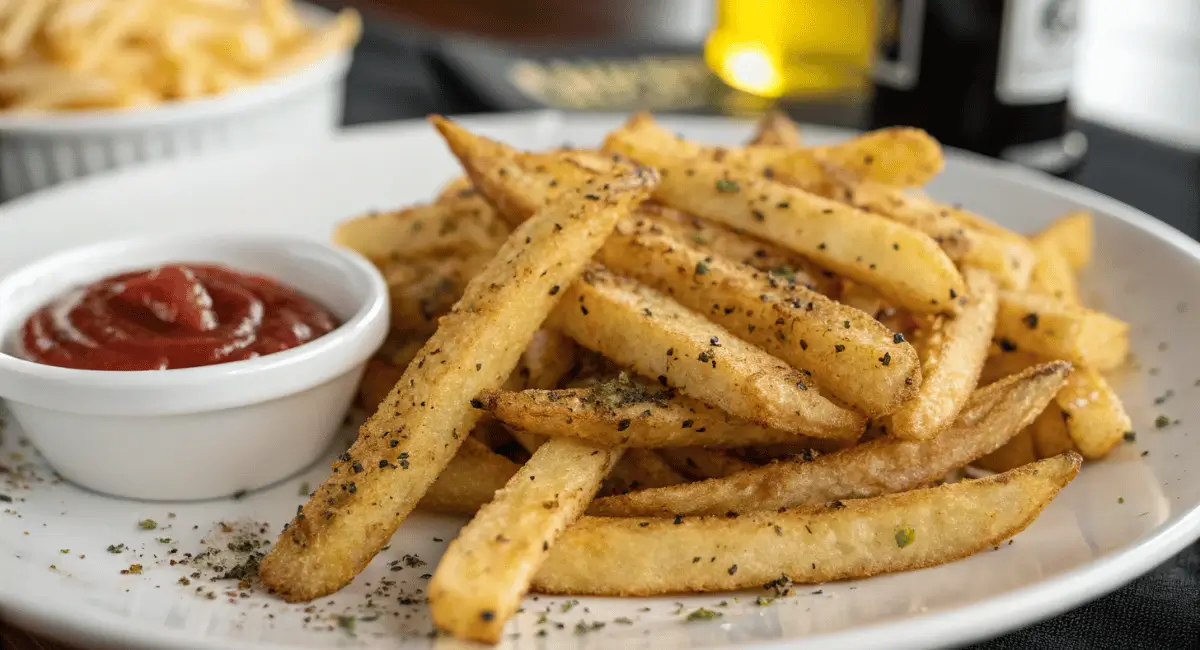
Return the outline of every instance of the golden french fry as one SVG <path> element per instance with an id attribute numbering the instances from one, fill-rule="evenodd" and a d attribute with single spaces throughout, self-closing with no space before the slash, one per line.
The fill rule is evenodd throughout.
<path id="1" fill-rule="evenodd" d="M 493 452 L 482 443 L 469 436 L 462 444 L 457 453 L 418 503 L 417 509 L 462 516 L 472 516 L 487 503 L 491 502 L 496 491 L 500 490 L 518 471 L 518 466 L 506 458 Z"/>
<path id="2" fill-rule="evenodd" d="M 596 258 L 610 269 L 654 288 L 794 367 L 810 372 L 815 382 L 839 400 L 874 418 L 892 412 L 916 393 L 922 382 L 916 350 L 866 313 L 847 307 L 805 287 L 792 287 L 775 276 L 715 256 L 695 244 L 650 227 L 630 227 L 620 224 Z"/>
<path id="3" fill-rule="evenodd" d="M 369 359 L 359 386 L 358 402 L 361 407 L 372 412 L 377 409 L 403 375 L 406 366 L 397 366 L 379 359 Z"/>
<path id="4" fill-rule="evenodd" d="M 602 495 L 623 494 L 637 490 L 675 485 L 687 482 L 686 478 L 673 469 L 663 458 L 653 451 L 645 449 L 628 449 L 624 455 L 613 469 L 604 486 Z"/>
<path id="5" fill-rule="evenodd" d="M 648 388 L 623 375 L 617 379 L 603 382 L 584 388 L 513 392 L 507 391 L 484 391 L 479 397 L 481 403 L 492 415 L 516 430 L 549 437 L 573 437 L 601 446 L 619 446 L 651 448 L 704 446 L 713 447 L 735 447 L 769 443 L 795 441 L 800 437 L 793 433 L 763 427 L 737 418 L 697 400 L 670 391 Z"/>
<path id="6" fill-rule="evenodd" d="M 545 389 L 559 385 L 559 381 L 566 377 L 578 363 L 578 346 L 569 338 L 556 331 L 548 329 L 541 329 L 536 333 L 522 355 L 517 367 L 504 385 L 505 390 L 514 391 Z"/>
<path id="7" fill-rule="evenodd" d="M 675 447 L 658 450 L 657 454 L 676 470 L 694 479 L 721 478 L 735 473 L 754 469 L 756 466 L 723 451 L 698 447 Z"/>
<path id="8" fill-rule="evenodd" d="M 43 16 L 51 9 L 51 0 L 21 0 L 9 9 L 10 15 L 5 16 L 0 24 L 0 60 L 7 62 L 14 61 L 25 53 L 37 32 L 39 24 Z"/>
<path id="9" fill-rule="evenodd" d="M 645 491 L 597 500 L 589 513 L 604 516 L 641 516 L 710 515 L 738 512 L 767 511 L 840 499 L 861 498 L 910 490 L 943 478 L 947 473 L 996 450 L 1033 421 L 1064 384 L 1071 366 L 1063 361 L 1039 366 L 975 392 L 953 427 L 934 439 L 910 441 L 893 438 L 883 438 L 809 460 L 802 457 L 785 460 L 721 479 Z"/>
<path id="10" fill-rule="evenodd" d="M 1116 393 L 1100 373 L 1090 368 L 1081 368 L 1075 372 L 1055 398 L 1059 413 L 1072 443 L 1086 459 L 1096 459 L 1104 457 L 1114 447 L 1123 440 L 1124 435 L 1132 429 L 1131 421 Z"/>
<path id="11" fill-rule="evenodd" d="M 437 199 L 439 201 L 454 198 L 466 198 L 477 195 L 470 178 L 466 176 L 459 176 L 448 183 L 438 192 Z"/>
<path id="12" fill-rule="evenodd" d="M 1024 529 L 1078 472 L 1080 456 L 1070 453 L 1024 466 L 1008 474 L 862 500 L 845 501 L 831 505 L 745 514 L 739 517 L 667 518 L 654 519 L 585 517 L 563 534 L 534 579 L 534 588 L 545 593 L 640 596 L 691 591 L 732 590 L 779 583 L 818 583 L 928 567 L 966 557 L 1003 541 Z M 699 562 L 693 558 L 717 558 Z"/>
<path id="13" fill-rule="evenodd" d="M 821 395 L 807 374 L 796 370 L 659 293 L 599 267 L 592 267 L 568 292 L 561 306 L 552 314 L 550 322 L 585 347 L 601 353 L 621 365 L 675 387 L 696 398 L 738 416 L 763 425 L 808 435 L 843 439 L 856 438 L 865 427 L 865 418 L 834 404 Z"/>
<path id="14" fill-rule="evenodd" d="M 339 224 L 333 235 L 334 242 L 354 250 L 381 266 L 389 262 L 446 254 L 494 253 L 508 236 L 509 228 L 504 222 L 498 219 L 490 205 L 479 196 L 453 198 L 392 212 L 374 212 Z"/>
<path id="15" fill-rule="evenodd" d="M 953 423 L 977 384 L 994 335 L 998 300 L 996 283 L 990 274 L 982 270 L 967 268 L 964 273 L 968 294 L 958 315 L 952 318 L 935 317 L 934 325 L 922 348 L 921 359 L 922 384 L 915 397 L 889 417 L 889 433 L 904 439 L 928 439 L 938 435 Z"/>
<path id="16" fill-rule="evenodd" d="M 1059 218 L 1035 237 L 1035 241 L 1057 248 L 1074 270 L 1078 270 L 1088 265 L 1092 259 L 1094 247 L 1094 230 L 1091 212 L 1079 210 Z"/>
<path id="17" fill-rule="evenodd" d="M 290 602 L 308 600 L 340 589 L 359 573 L 388 540 L 450 460 L 481 414 L 468 401 L 482 390 L 500 387 L 519 362 L 520 355 L 561 295 L 551 287 L 569 286 L 621 217 L 645 197 L 656 181 L 651 171 L 599 175 L 519 226 L 490 263 L 468 284 L 458 310 L 450 312 L 381 407 L 363 426 L 358 440 L 334 467 L 334 471 L 292 522 L 259 568 L 264 583 Z M 434 117 L 434 124 L 445 124 L 445 119 Z"/>
<path id="18" fill-rule="evenodd" d="M 1001 290 L 996 325 L 996 337 L 1005 345 L 1024 351 L 1032 352 L 1046 358 L 1067 360 L 1076 365 L 1102 371 L 1112 370 L 1121 365 L 1127 357 L 1129 349 L 1129 325 L 1102 312 L 1071 306 L 1047 296 Z"/>
<path id="19" fill-rule="evenodd" d="M 1037 255 L 1037 262 L 1033 269 L 1028 290 L 1032 293 L 1049 296 L 1061 301 L 1067 305 L 1076 306 L 1082 305 L 1074 270 L 1060 247 L 1039 236 L 1034 238 L 1034 248 Z"/>
<path id="20" fill-rule="evenodd" d="M 468 283 L 493 258 L 490 252 L 478 252 L 465 257 L 449 257 L 422 259 L 411 262 L 401 261 L 388 264 L 384 269 L 384 274 L 389 286 L 392 326 L 397 329 L 421 333 L 431 333 L 437 326 L 438 318 L 447 313 L 459 299 Z"/>
<path id="21" fill-rule="evenodd" d="M 801 146 L 802 140 L 800 128 L 791 118 L 781 111 L 769 111 L 759 120 L 754 134 L 749 142 L 749 146 L 768 146 L 794 148 Z"/>
<path id="22" fill-rule="evenodd" d="M 1034 462 L 1038 458 L 1032 430 L 1026 427 L 1018 433 L 1004 445 L 993 452 L 976 460 L 971 464 L 986 470 L 996 472 L 1006 472 L 1015 468 Z"/>
<path id="23" fill-rule="evenodd" d="M 1030 435 L 1032 436 L 1036 453 L 1039 458 L 1045 458 L 1069 451 L 1075 451 L 1075 446 L 1068 432 L 1062 411 L 1052 406 L 1044 410 L 1030 427 Z"/>
<path id="24" fill-rule="evenodd" d="M 905 127 L 893 127 L 872 131 L 834 145 L 818 147 L 809 150 L 819 159 L 848 171 L 858 178 L 896 187 L 919 187 L 925 185 L 944 168 L 944 156 L 940 144 L 926 132 L 920 129 Z"/>
<path id="25" fill-rule="evenodd" d="M 963 292 L 963 281 L 953 263 L 928 235 L 893 221 L 861 211 L 787 185 L 758 177 L 754 173 L 708 159 L 689 159 L 661 143 L 679 140 L 655 127 L 648 116 L 639 116 L 607 137 L 604 148 L 661 169 L 663 178 L 654 197 L 678 209 L 736 227 L 795 251 L 833 271 L 879 290 L 887 298 L 918 313 L 952 312 L 958 309 L 954 299 Z"/>
<path id="26" fill-rule="evenodd" d="M 438 564 L 429 587 L 430 608 L 435 626 L 458 638 L 491 643 L 499 641 L 505 625 L 517 609 L 532 579 L 558 536 L 581 515 L 598 490 L 602 481 L 622 453 L 622 449 L 600 449 L 579 441 L 558 438 L 544 443 L 496 495 L 494 500 L 481 508 L 450 545 Z"/>

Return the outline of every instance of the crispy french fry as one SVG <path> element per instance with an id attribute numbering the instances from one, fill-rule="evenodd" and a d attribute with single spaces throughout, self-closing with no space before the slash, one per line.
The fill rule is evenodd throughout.
<path id="1" fill-rule="evenodd" d="M 637 490 L 675 485 L 687 482 L 687 478 L 676 471 L 660 456 L 652 450 L 644 449 L 628 449 L 613 469 L 601 493 L 605 495 L 622 494 Z"/>
<path id="2" fill-rule="evenodd" d="M 358 400 L 359 406 L 372 412 L 377 409 L 403 375 L 405 366 L 396 366 L 379 359 L 369 359 L 359 386 Z"/>
<path id="3" fill-rule="evenodd" d="M 333 235 L 334 242 L 355 250 L 380 266 L 391 262 L 445 254 L 454 255 L 493 254 L 508 236 L 509 227 L 497 218 L 489 204 L 480 197 L 472 197 L 447 199 L 433 204 L 417 206 L 394 212 L 374 212 L 339 224 Z"/>
<path id="4" fill-rule="evenodd" d="M 468 198 L 478 194 L 474 188 L 469 177 L 465 176 L 460 176 L 453 179 L 444 186 L 439 191 L 436 199 L 440 201 L 453 198 Z"/>
<path id="5" fill-rule="evenodd" d="M 1032 293 L 1049 296 L 1071 306 L 1081 306 L 1082 304 L 1074 271 L 1069 261 L 1058 246 L 1044 239 L 1034 238 L 1034 247 L 1038 259 L 1033 269 L 1028 290 Z"/>
<path id="6" fill-rule="evenodd" d="M 1000 346 L 993 344 L 980 376 L 979 385 L 984 386 L 1009 376 L 1023 371 L 1039 363 L 1041 359 L 1036 355 L 1026 352 L 1013 349 L 1007 351 Z"/>
<path id="7" fill-rule="evenodd" d="M 499 641 L 505 625 L 515 612 L 531 581 L 559 534 L 579 517 L 597 492 L 603 479 L 624 451 L 620 449 L 600 449 L 579 441 L 559 439 L 545 442 L 496 495 L 494 500 L 483 507 L 450 545 L 438 564 L 429 587 L 430 608 L 435 626 L 459 638 L 491 643 Z"/>
<path id="8" fill-rule="evenodd" d="M 1123 440 L 1124 434 L 1132 429 L 1131 421 L 1116 393 L 1100 373 L 1091 368 L 1081 368 L 1075 372 L 1055 398 L 1061 419 L 1065 422 L 1067 432 L 1072 443 L 1086 459 L 1096 459 L 1104 457 L 1114 447 Z"/>
<path id="9" fill-rule="evenodd" d="M 292 50 L 280 57 L 272 60 L 269 65 L 265 66 L 264 73 L 269 76 L 278 76 L 289 73 L 317 61 L 331 52 L 348 48 L 360 38 L 362 30 L 361 18 L 357 12 L 350 10 L 342 10 L 329 25 L 325 26 Z"/>
<path id="10" fill-rule="evenodd" d="M 592 267 L 568 292 L 562 304 L 551 316 L 551 323 L 580 344 L 646 376 L 651 377 L 732 414 L 763 425 L 808 435 L 844 439 L 857 437 L 865 427 L 864 417 L 833 404 L 821 395 L 808 375 L 792 368 L 659 293 L 616 275 L 601 267 Z"/>
<path id="11" fill-rule="evenodd" d="M 1074 270 L 1078 270 L 1088 265 L 1092 259 L 1094 247 L 1094 230 L 1091 213 L 1085 210 L 1079 210 L 1059 218 L 1044 230 L 1034 237 L 1035 240 L 1058 249 Z"/>
<path id="12" fill-rule="evenodd" d="M 1036 454 L 1040 459 L 1075 450 L 1075 446 L 1068 432 L 1062 410 L 1048 406 L 1038 417 L 1030 427 L 1030 434 L 1033 439 Z"/>
<path id="13" fill-rule="evenodd" d="M 748 144 L 752 146 L 768 146 L 794 148 L 801 146 L 802 140 L 800 128 L 787 114 L 781 111 L 769 111 L 759 120 L 755 132 Z"/>
<path id="14" fill-rule="evenodd" d="M 972 464 L 980 468 L 998 473 L 1008 471 L 1035 461 L 1037 457 L 1032 429 L 1027 428 L 1020 431 L 1004 445 L 993 452 L 976 460 Z"/>
<path id="15" fill-rule="evenodd" d="M 558 385 L 560 380 L 567 376 L 578 362 L 578 348 L 572 340 L 556 331 L 548 329 L 541 329 L 536 333 L 524 352 L 516 369 L 505 384 L 505 389 L 511 391 L 521 391 L 531 389 L 545 389 Z"/>
<path id="16" fill-rule="evenodd" d="M 604 516 L 655 516 L 723 514 L 729 512 L 767 511 L 840 499 L 861 498 L 909 490 L 941 479 L 949 472 L 999 448 L 1036 418 L 1066 381 L 1071 366 L 1064 362 L 1045 364 L 975 392 L 954 426 L 934 439 L 914 441 L 884 438 L 810 460 L 800 458 L 785 460 L 724 478 L 640 492 L 597 500 L 588 512 Z"/>
<path id="17" fill-rule="evenodd" d="M 723 451 L 698 447 L 672 447 L 655 452 L 676 470 L 694 479 L 720 478 L 743 471 L 754 469 L 756 466 Z"/>
<path id="18" fill-rule="evenodd" d="M 457 453 L 418 503 L 417 509 L 454 515 L 473 516 L 481 507 L 492 501 L 495 492 L 503 488 L 519 469 L 515 463 L 489 449 L 481 442 L 469 436 L 462 444 Z"/>
<path id="19" fill-rule="evenodd" d="M 654 390 L 623 376 L 585 388 L 513 392 L 505 391 L 484 391 L 479 398 L 484 407 L 495 417 L 516 430 L 551 437 L 573 437 L 601 446 L 619 446 L 651 448 L 704 446 L 715 447 L 734 447 L 768 443 L 795 441 L 800 437 L 793 433 L 764 427 L 736 418 L 721 410 L 669 390 Z"/>
<path id="20" fill-rule="evenodd" d="M 667 232 L 709 250 L 714 254 L 744 265 L 750 266 L 769 273 L 780 281 L 785 281 L 790 285 L 804 286 L 831 297 L 836 296 L 842 282 L 831 272 L 823 270 L 802 257 L 722 224 L 708 221 L 659 204 L 647 203 L 640 207 L 632 222 L 638 227 L 649 227 Z"/>
<path id="21" fill-rule="evenodd" d="M 478 252 L 468 256 L 432 258 L 389 263 L 384 269 L 384 276 L 388 283 L 391 311 L 391 323 L 394 328 L 421 333 L 431 333 L 437 326 L 438 318 L 447 313 L 460 297 L 469 282 L 492 258 L 492 253 Z"/>
<path id="22" fill-rule="evenodd" d="M 469 283 L 458 308 L 442 320 L 437 331 L 374 416 L 361 429 L 359 439 L 334 466 L 334 471 L 292 522 L 259 568 L 264 583 L 289 601 L 309 600 L 339 589 L 359 573 L 388 540 L 450 460 L 482 412 L 471 407 L 469 399 L 486 389 L 499 387 L 516 367 L 521 353 L 561 295 L 551 287 L 569 286 L 615 225 L 635 205 L 644 199 L 656 181 L 652 172 L 641 170 L 635 174 L 601 175 L 552 204 L 518 227 L 490 263 Z"/>
<path id="23" fill-rule="evenodd" d="M 660 142 L 679 141 L 652 124 L 642 129 L 649 116 L 638 116 L 623 128 L 610 133 L 604 144 L 607 149 L 661 169 L 663 177 L 654 197 L 673 207 L 738 228 L 788 248 L 840 274 L 878 289 L 885 297 L 915 312 L 925 313 L 957 310 L 954 298 L 962 293 L 964 283 L 953 263 L 929 236 L 896 222 L 864 212 L 784 184 L 757 177 L 754 173 L 708 159 L 688 159 Z"/>
<path id="24" fill-rule="evenodd" d="M 818 385 L 843 402 L 874 418 L 896 410 L 916 393 L 922 382 L 916 351 L 869 315 L 845 306 L 805 287 L 790 287 L 772 275 L 716 257 L 696 245 L 651 227 L 627 228 L 621 223 L 596 258 L 609 268 L 664 293 L 790 365 L 810 372 Z"/>
<path id="25" fill-rule="evenodd" d="M 818 159 L 846 170 L 858 178 L 896 187 L 920 187 L 925 185 L 944 168 L 944 156 L 940 144 L 923 130 L 906 127 L 893 127 L 872 131 L 834 145 L 817 147 L 810 150 Z"/>
<path id="26" fill-rule="evenodd" d="M 994 279 L 985 271 L 967 268 L 964 273 L 968 294 L 963 307 L 955 318 L 935 317 L 934 325 L 922 348 L 921 369 L 923 380 L 915 398 L 907 403 L 889 417 L 889 432 L 896 437 L 915 440 L 935 437 L 952 425 L 976 386 L 994 334 L 997 309 L 997 289 Z"/>
<path id="27" fill-rule="evenodd" d="M 0 59 L 6 62 L 15 60 L 23 54 L 30 45 L 37 32 L 40 19 L 51 9 L 51 2 L 47 0 L 22 0 L 10 9 L 10 15 L 5 16 L 0 31 Z"/>
<path id="28" fill-rule="evenodd" d="M 1079 307 L 1073 307 L 1048 296 L 1001 290 L 996 325 L 996 336 L 1007 346 L 1034 353 L 1046 358 L 1067 360 L 1076 365 L 1102 371 L 1112 370 L 1124 363 L 1129 351 L 1129 325 L 1104 313 Z"/>
<path id="29" fill-rule="evenodd" d="M 607 518 L 584 517 L 561 537 L 534 580 L 534 588 L 545 593 L 640 596 L 690 591 L 714 591 L 758 587 L 781 580 L 797 583 L 818 583 L 928 567 L 966 557 L 1009 538 L 1024 529 L 1078 472 L 1080 456 L 1070 453 L 1025 466 L 1008 474 L 873 498 L 778 512 L 749 513 L 733 519 L 722 516 L 677 519 Z M 955 525 L 946 525 L 946 517 L 953 517 Z M 693 558 L 718 558 L 699 562 Z"/>

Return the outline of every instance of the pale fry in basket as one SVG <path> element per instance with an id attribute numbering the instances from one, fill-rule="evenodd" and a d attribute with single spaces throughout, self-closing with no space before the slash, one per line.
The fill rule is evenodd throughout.
<path id="1" fill-rule="evenodd" d="M 1046 358 L 1067 360 L 1076 365 L 1102 371 L 1114 370 L 1124 362 L 1129 353 L 1129 325 L 1104 313 L 1080 307 L 1073 307 L 1051 297 L 1028 293 L 1001 291 L 996 326 L 996 337 L 1008 345 L 1022 351 L 1032 352 Z"/>
<path id="2" fill-rule="evenodd" d="M 995 280 L 985 271 L 969 268 L 964 271 L 968 294 L 958 315 L 952 318 L 936 316 L 922 347 L 921 362 L 923 381 L 915 397 L 889 418 L 889 433 L 900 438 L 916 440 L 935 437 L 952 424 L 976 385 L 994 334 L 998 300 Z"/>
<path id="3" fill-rule="evenodd" d="M 944 477 L 947 473 L 993 451 L 1032 422 L 1064 384 L 1071 366 L 1063 361 L 1042 365 L 977 391 L 953 427 L 934 439 L 915 441 L 884 438 L 809 460 L 802 458 L 781 461 L 729 477 L 601 499 L 594 503 L 589 513 L 606 516 L 643 516 L 704 515 L 771 510 L 840 499 L 868 497 L 914 489 Z"/>
<path id="4" fill-rule="evenodd" d="M 613 361 L 735 415 L 763 425 L 809 435 L 841 439 L 856 439 L 866 426 L 863 416 L 837 406 L 821 395 L 809 374 L 796 370 L 659 293 L 594 265 L 569 291 L 549 322 L 585 347 L 601 353 Z"/>
<path id="5" fill-rule="evenodd" d="M 441 320 L 439 327 L 376 414 L 362 427 L 358 441 L 334 464 L 334 473 L 301 510 L 261 565 L 260 574 L 265 584 L 290 602 L 309 600 L 338 590 L 360 572 L 392 535 L 447 464 L 482 413 L 469 403 L 482 390 L 500 387 L 518 363 L 521 353 L 563 293 L 552 288 L 569 286 L 620 219 L 651 190 L 656 180 L 651 171 L 641 170 L 634 174 L 598 175 L 518 227 L 490 263 L 469 283 L 457 308 Z"/>
<path id="6" fill-rule="evenodd" d="M 450 545 L 440 561 L 429 586 L 430 606 L 435 626 L 457 637 L 491 643 L 498 642 L 506 624 L 518 607 L 533 577 L 560 533 L 581 515 L 624 450 L 596 448 L 581 441 L 558 439 L 544 443 L 496 495 L 494 500 L 483 507 Z"/>
<path id="7" fill-rule="evenodd" d="M 965 290 L 958 270 L 933 239 L 914 229 L 783 184 L 768 180 L 742 169 L 707 159 L 688 159 L 617 131 L 608 136 L 604 147 L 660 169 L 663 178 L 654 196 L 662 202 L 690 213 L 727 224 L 786 247 L 842 275 L 874 287 L 896 303 L 918 313 L 953 312 L 958 307 L 953 300 Z"/>
<path id="8" fill-rule="evenodd" d="M 512 392 L 504 391 L 483 391 L 479 399 L 493 416 L 515 429 L 543 436 L 579 438 L 601 446 L 621 446 L 650 448 L 702 446 L 707 447 L 737 447 L 798 440 L 797 434 L 750 423 L 704 403 L 669 390 L 650 389 L 626 377 L 584 388 Z"/>
<path id="9" fill-rule="evenodd" d="M 930 567 L 971 555 L 1015 535 L 1031 523 L 1061 489 L 1076 476 L 1080 463 L 1078 454 L 1069 453 L 1022 467 L 1007 474 L 892 495 L 778 512 L 755 512 L 735 518 L 720 516 L 697 518 L 583 518 L 561 537 L 534 580 L 534 588 L 545 593 L 638 596 L 695 591 L 735 590 L 773 584 L 827 582 Z"/>
<path id="10" fill-rule="evenodd" d="M 622 222 L 596 258 L 607 267 L 652 287 L 794 367 L 811 372 L 816 383 L 834 397 L 872 417 L 886 415 L 916 394 L 922 380 L 916 350 L 870 316 L 803 287 L 793 286 L 778 277 L 715 256 L 698 246 L 644 222 L 631 227 Z"/>

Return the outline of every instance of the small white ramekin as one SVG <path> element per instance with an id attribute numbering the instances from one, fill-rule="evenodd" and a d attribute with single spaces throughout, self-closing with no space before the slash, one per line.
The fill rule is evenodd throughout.
<path id="1" fill-rule="evenodd" d="M 223 497 L 269 485 L 308 467 L 329 447 L 344 419 L 366 363 L 383 342 L 388 328 L 387 286 L 378 271 L 357 253 L 312 240 L 264 235 L 217 235 L 200 237 L 153 237 L 94 245 L 53 255 L 0 279 L 0 395 L 27 437 L 62 476 L 84 487 L 111 495 L 148 500 L 190 500 Z M 176 262 L 215 262 L 243 271 L 271 276 L 329 309 L 343 324 L 334 331 L 293 349 L 249 360 L 188 369 L 125 372 L 76 370 L 40 364 L 15 357 L 20 326 L 31 313 L 65 291 L 117 273 Z"/>
<path id="2" fill-rule="evenodd" d="M 342 50 L 292 74 L 214 97 L 125 110 L 76 111 L 39 114 L 0 113 L 0 198 L 8 199 L 69 180 L 136 163 L 173 158 L 251 144 L 302 142 L 331 136 L 340 124 L 345 80 L 352 54 Z M 307 6 L 304 11 L 315 23 L 329 18 L 330 12 Z"/>

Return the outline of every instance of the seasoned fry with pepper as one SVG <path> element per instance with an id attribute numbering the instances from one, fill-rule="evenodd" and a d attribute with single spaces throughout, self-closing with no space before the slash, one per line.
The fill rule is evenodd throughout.
<path id="1" fill-rule="evenodd" d="M 1102 371 L 1114 370 L 1124 362 L 1129 352 L 1129 325 L 1104 313 L 1080 307 L 1074 307 L 1048 296 L 1008 291 L 1001 291 L 996 326 L 996 336 L 1008 345 L 1020 350 L 1035 353 L 1045 358 L 1066 360 L 1076 365 Z"/>
<path id="2" fill-rule="evenodd" d="M 299 512 L 259 568 L 264 583 L 288 601 L 305 601 L 333 592 L 351 581 L 385 544 L 448 463 L 481 414 L 468 403 L 482 390 L 500 387 L 513 370 L 530 339 L 562 295 L 553 288 L 570 286 L 593 253 L 602 245 L 615 223 L 646 197 L 656 181 L 653 171 L 641 170 L 595 175 L 518 227 L 496 255 L 468 285 L 455 310 L 442 319 L 437 330 L 377 412 L 362 427 L 358 441 L 334 464 L 333 473 Z"/>
<path id="3" fill-rule="evenodd" d="M 997 544 L 1025 529 L 1078 472 L 1081 458 L 1070 452 L 996 476 L 884 496 L 788 510 L 747 513 L 737 517 L 583 518 L 560 538 L 534 580 L 534 588 L 544 593 L 614 596 L 631 596 L 744 589 L 770 584 L 819 583 L 924 568 L 963 558 Z"/>
<path id="4" fill-rule="evenodd" d="M 1065 361 L 1041 365 L 975 392 L 953 427 L 931 440 L 907 441 L 894 438 L 884 438 L 809 460 L 802 457 L 778 462 L 720 479 L 644 491 L 598 500 L 588 512 L 604 516 L 642 516 L 705 515 L 770 510 L 851 498 L 861 498 L 910 490 L 940 479 L 949 472 L 993 451 L 1030 424 L 1064 385 L 1071 368 Z"/>
<path id="5" fill-rule="evenodd" d="M 613 274 L 602 267 L 592 266 L 568 292 L 564 300 L 551 316 L 550 323 L 585 347 L 597 351 L 621 365 L 745 419 L 767 426 L 818 437 L 856 439 L 865 427 L 865 417 L 829 402 L 819 391 L 808 372 L 798 371 L 659 293 Z"/>
<path id="6" fill-rule="evenodd" d="M 705 158 L 689 158 L 620 129 L 608 135 L 604 148 L 658 168 L 663 176 L 654 198 L 681 210 L 733 226 L 786 247 L 835 272 L 878 289 L 886 297 L 918 313 L 954 312 L 957 308 L 954 299 L 964 291 L 962 278 L 955 266 L 932 238 L 910 227 L 762 177 L 746 169 Z"/>

